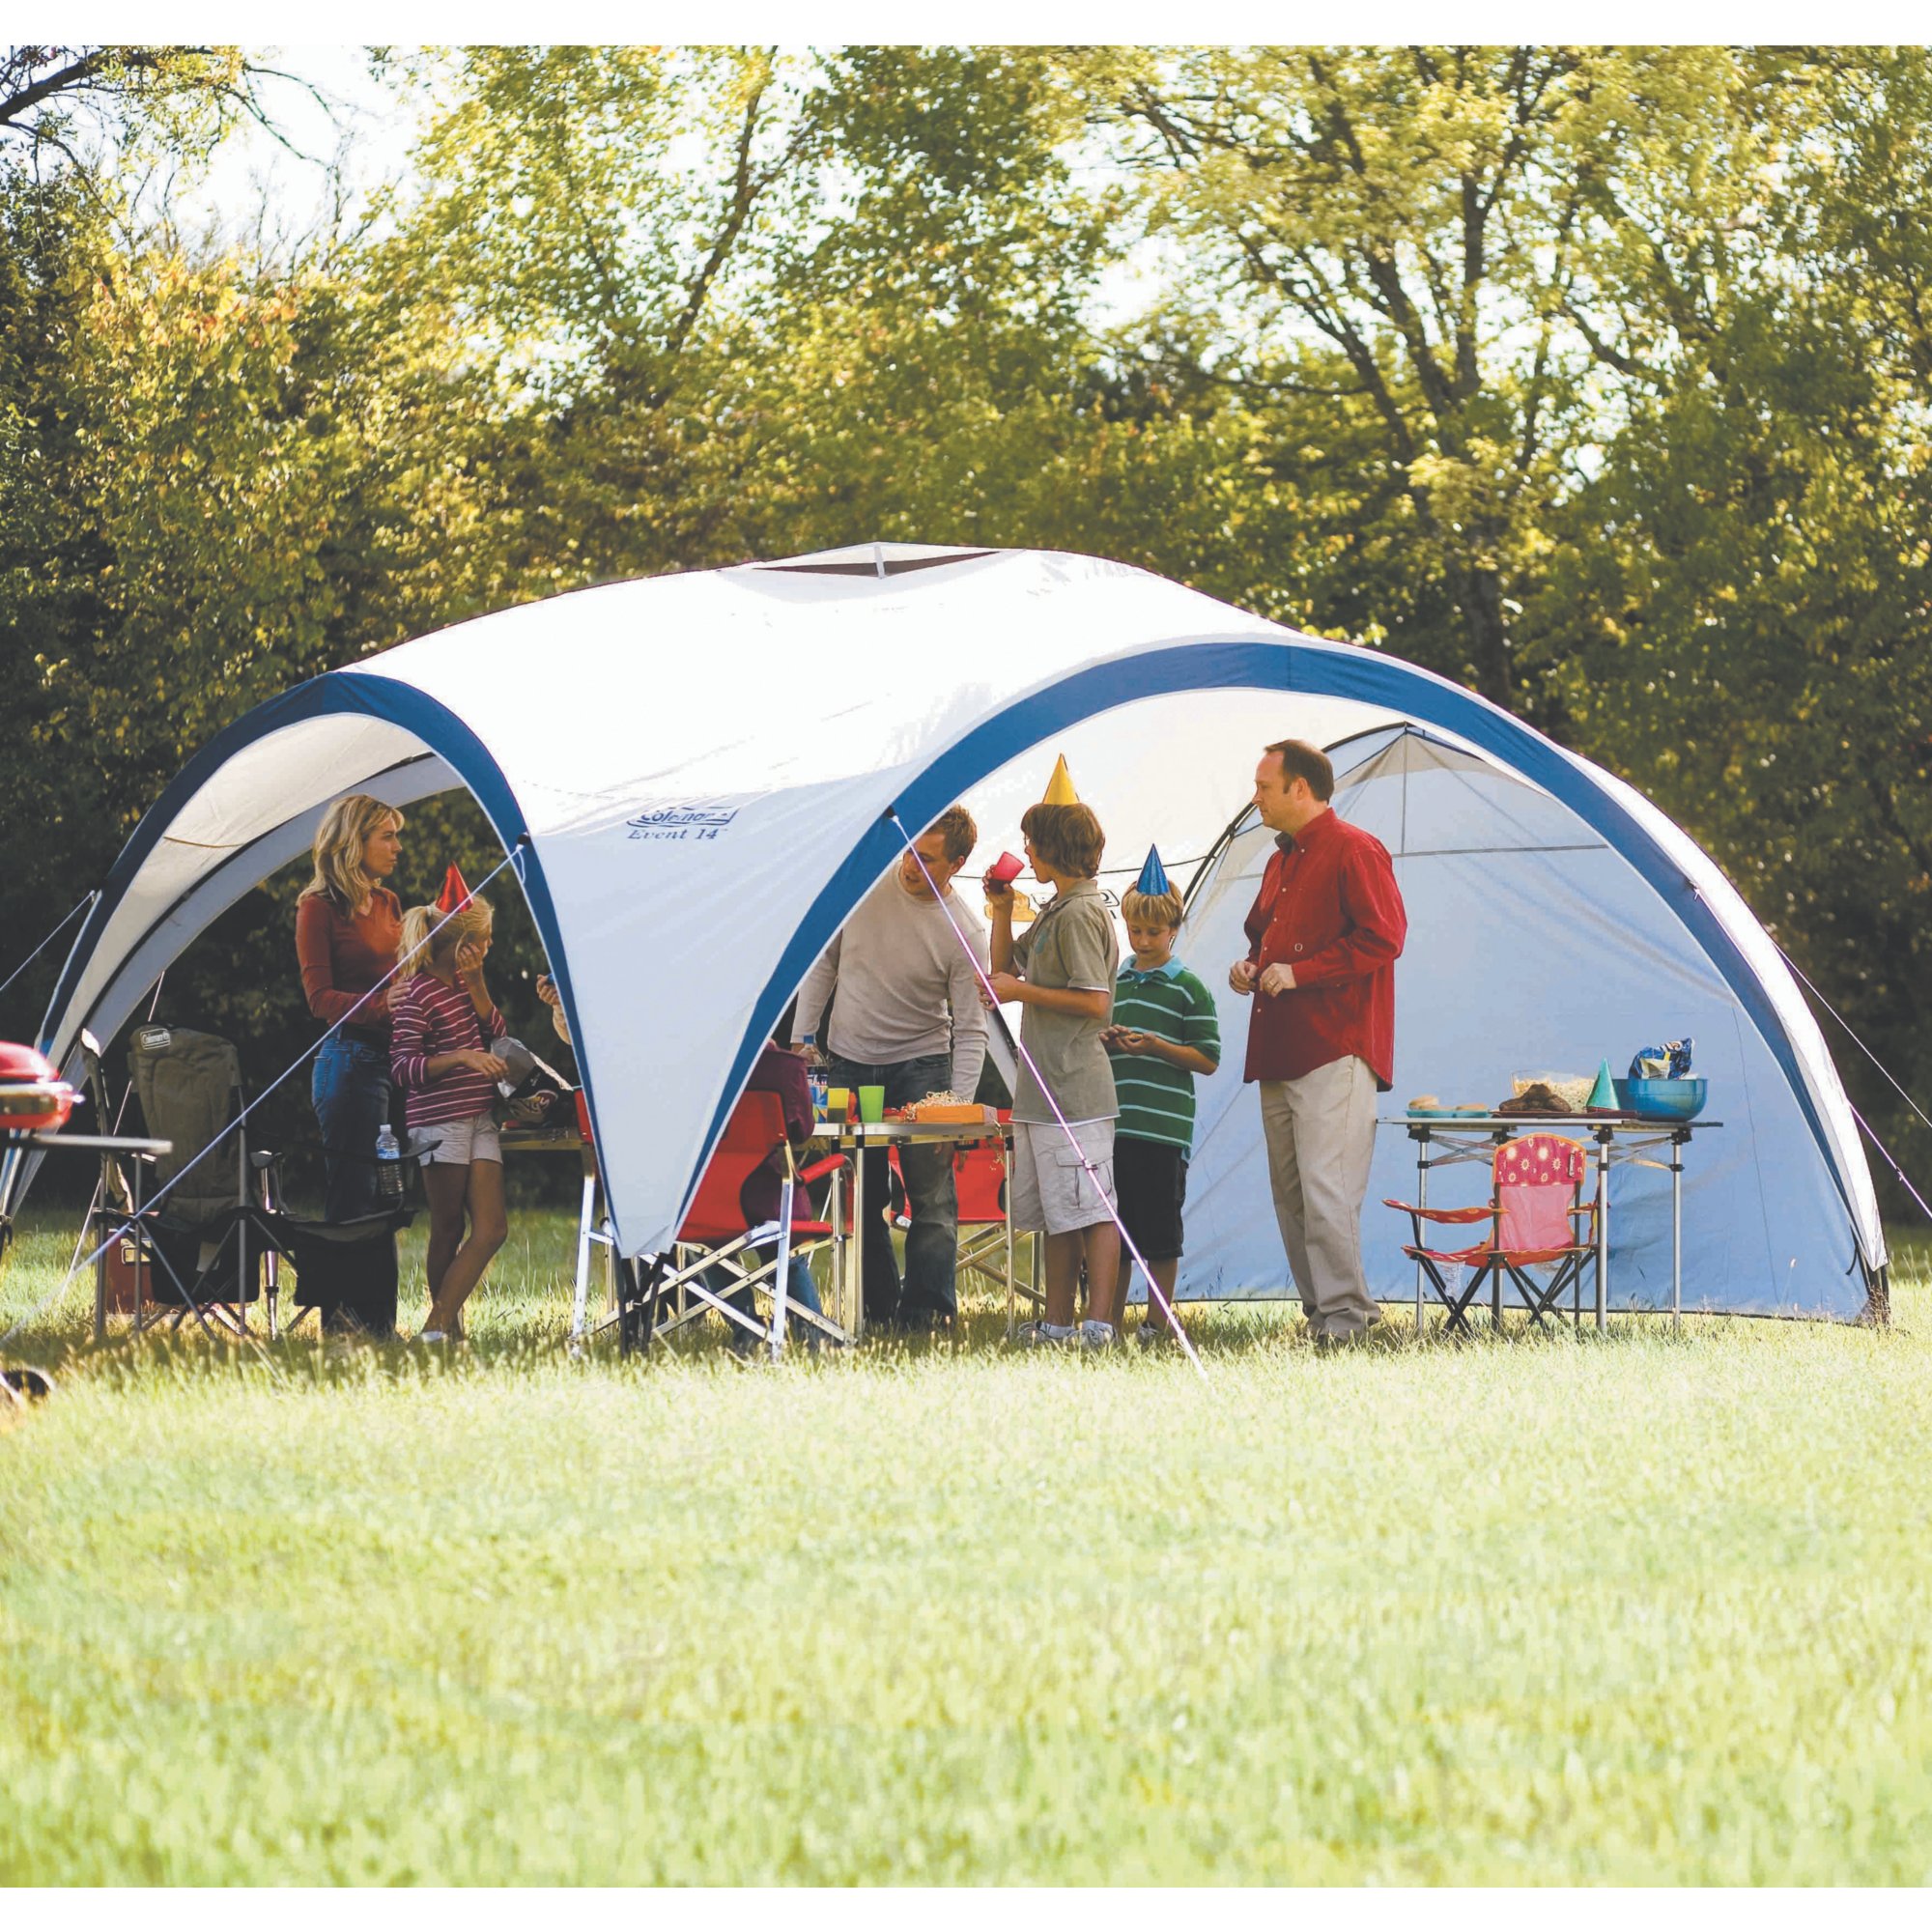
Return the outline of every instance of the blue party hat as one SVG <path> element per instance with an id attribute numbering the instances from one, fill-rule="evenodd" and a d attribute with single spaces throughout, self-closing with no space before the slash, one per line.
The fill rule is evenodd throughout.
<path id="1" fill-rule="evenodd" d="M 1156 847 L 1151 844 L 1135 887 L 1136 892 L 1144 895 L 1158 896 L 1167 895 L 1171 889 L 1169 881 Z"/>

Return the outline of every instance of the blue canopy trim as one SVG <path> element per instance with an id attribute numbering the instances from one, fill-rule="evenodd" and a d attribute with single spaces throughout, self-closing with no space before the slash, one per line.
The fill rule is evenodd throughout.
<path id="1" fill-rule="evenodd" d="M 1097 713 L 1145 697 L 1206 690 L 1242 689 L 1350 699 L 1388 709 L 1449 731 L 1490 753 L 1570 807 L 1646 880 L 1690 931 L 1744 1007 L 1787 1080 L 1855 1229 L 1858 1213 L 1782 1022 L 1756 973 L 1693 883 L 1634 819 L 1552 742 L 1489 701 L 1429 672 L 1358 647 L 1301 642 L 1207 639 L 1150 650 L 1080 670 L 1027 696 L 972 728 L 909 782 L 878 824 L 866 835 L 811 906 L 759 997 L 684 1197 L 689 1200 L 754 1059 L 788 999 L 861 897 L 903 847 L 895 814 L 915 838 L 952 803 L 1008 761 Z"/>
<path id="2" fill-rule="evenodd" d="M 1855 1227 L 1857 1210 L 1781 1021 L 1756 973 L 1695 886 L 1640 825 L 1553 743 L 1482 697 L 1401 661 L 1358 648 L 1299 641 L 1210 638 L 1157 647 L 1070 673 L 980 723 L 915 775 L 835 871 L 787 943 L 757 1000 L 682 1193 L 688 1204 L 763 1043 L 793 991 L 864 895 L 904 848 L 897 819 L 915 838 L 970 787 L 1023 753 L 1094 715 L 1145 697 L 1230 688 L 1343 698 L 1382 707 L 1454 733 L 1548 790 L 1595 831 L 1649 883 L 1703 949 L 1751 1019 L 1785 1077 Z M 360 712 L 399 725 L 446 761 L 477 799 L 508 850 L 525 845 L 519 871 L 571 1024 L 594 1119 L 593 1057 L 579 1021 L 554 901 L 515 793 L 489 750 L 461 718 L 412 685 L 367 672 L 333 671 L 263 703 L 217 734 L 167 786 L 116 861 L 70 955 L 48 1009 L 46 1028 L 68 1004 L 81 972 L 135 874 L 180 811 L 229 758 L 264 736 L 314 717 Z M 43 1051 L 66 1051 L 43 1028 Z"/>

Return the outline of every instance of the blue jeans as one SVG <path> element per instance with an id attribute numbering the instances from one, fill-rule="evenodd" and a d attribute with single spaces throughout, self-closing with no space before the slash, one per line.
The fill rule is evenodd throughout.
<path id="1" fill-rule="evenodd" d="M 907 1195 L 910 1223 L 905 1239 L 905 1275 L 903 1288 L 883 1209 L 888 1200 L 889 1153 L 882 1148 L 864 1153 L 866 1225 L 861 1232 L 863 1293 L 867 1321 L 888 1322 L 921 1314 L 952 1318 L 956 1312 L 957 1201 L 952 1144 L 902 1145 L 897 1151 Z M 886 1107 L 906 1106 L 950 1086 L 951 1056 L 940 1053 L 893 1064 L 860 1064 L 834 1055 L 826 1071 L 830 1086 L 882 1085 Z"/>
<path id="2" fill-rule="evenodd" d="M 317 1054 L 312 1076 L 312 1099 L 321 1128 L 326 1165 L 324 1221 L 336 1224 L 379 1211 L 375 1146 L 378 1130 L 389 1118 L 391 1080 L 387 1051 L 337 1032 L 327 1040 Z"/>
<path id="3" fill-rule="evenodd" d="M 792 1253 L 787 1271 L 787 1301 L 816 1315 L 823 1311 L 808 1260 L 802 1253 Z M 754 1292 L 748 1287 L 731 1292 L 735 1277 L 724 1264 L 717 1264 L 705 1269 L 699 1279 L 714 1293 L 722 1296 L 729 1306 L 755 1320 Z M 747 1349 L 756 1345 L 753 1336 L 734 1322 L 727 1322 L 733 1348 Z M 775 1248 L 768 1246 L 753 1251 L 761 1264 L 775 1259 Z M 810 1346 L 815 1347 L 818 1340 L 816 1330 L 806 1329 Z"/>

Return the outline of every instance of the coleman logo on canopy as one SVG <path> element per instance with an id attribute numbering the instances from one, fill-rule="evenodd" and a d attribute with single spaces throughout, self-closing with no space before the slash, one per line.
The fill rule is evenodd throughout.
<path id="1" fill-rule="evenodd" d="M 628 820 L 629 838 L 714 838 L 737 817 L 737 809 L 696 805 L 665 806 Z"/>

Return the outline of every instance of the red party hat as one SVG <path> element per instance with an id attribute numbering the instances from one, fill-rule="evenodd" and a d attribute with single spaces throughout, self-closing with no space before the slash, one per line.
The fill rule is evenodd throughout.
<path id="1" fill-rule="evenodd" d="M 446 916 L 458 912 L 469 902 L 470 895 L 458 867 L 453 863 L 448 866 L 443 885 L 436 905 L 438 912 Z"/>

